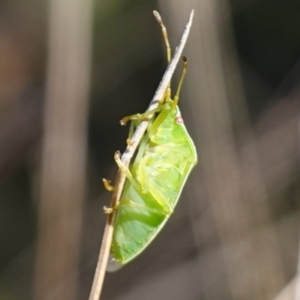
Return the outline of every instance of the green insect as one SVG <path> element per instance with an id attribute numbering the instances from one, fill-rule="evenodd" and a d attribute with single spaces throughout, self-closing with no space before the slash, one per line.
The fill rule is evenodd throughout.
<path id="1" fill-rule="evenodd" d="M 127 168 L 121 161 L 119 151 L 115 155 L 115 160 L 118 166 L 125 174 L 127 179 L 118 206 L 113 208 L 105 208 L 106 214 L 117 210 L 114 226 L 114 233 L 110 252 L 112 257 L 107 269 L 112 271 L 129 262 L 137 256 L 148 246 L 161 230 L 174 210 L 186 181 L 192 169 L 197 163 L 197 154 L 194 144 L 187 131 L 182 119 L 178 105 L 179 95 L 186 72 L 187 60 L 183 56 L 183 68 L 176 94 L 172 101 L 169 86 L 164 97 L 155 111 L 128 116 L 121 120 L 121 124 L 131 121 L 128 144 L 135 126 L 142 120 L 154 114 L 150 121 L 146 132 L 139 145 L 134 162 Z M 155 16 L 162 29 L 163 37 L 166 45 L 168 64 L 172 58 L 166 29 L 158 12 L 154 11 Z M 109 190 L 114 190 L 107 180 L 103 179 L 105 187 Z"/>

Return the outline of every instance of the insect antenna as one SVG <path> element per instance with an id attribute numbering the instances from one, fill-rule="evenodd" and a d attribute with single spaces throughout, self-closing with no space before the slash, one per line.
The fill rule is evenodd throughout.
<path id="1" fill-rule="evenodd" d="M 161 27 L 163 38 L 166 46 L 167 60 L 168 64 L 170 63 L 171 59 L 171 49 L 168 37 L 167 30 L 164 24 L 160 15 L 157 11 L 154 10 L 153 13 L 157 21 Z"/>
<path id="2" fill-rule="evenodd" d="M 161 16 L 158 12 L 154 10 L 153 13 L 158 23 L 161 27 L 163 38 L 166 48 L 167 60 L 168 64 L 170 64 L 171 58 L 171 49 L 168 37 L 167 30 L 162 20 Z M 164 99 L 163 98 L 162 101 L 171 97 L 171 84 L 169 83 L 166 91 Z"/>
<path id="3" fill-rule="evenodd" d="M 182 85 L 186 74 L 187 66 L 187 59 L 184 55 L 183 57 L 182 55 L 183 67 L 180 78 L 176 93 L 176 95 L 175 95 L 172 107 L 172 109 L 175 109 L 178 103 L 179 99 L 179 97 Z"/>

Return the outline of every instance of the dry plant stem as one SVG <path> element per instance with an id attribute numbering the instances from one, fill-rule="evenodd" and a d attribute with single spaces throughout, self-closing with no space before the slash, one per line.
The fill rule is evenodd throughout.
<path id="1" fill-rule="evenodd" d="M 110 215 L 109 214 L 105 228 L 100 251 L 89 300 L 98 300 L 101 294 L 103 284 L 106 270 L 113 233 L 113 225 L 115 217 L 115 213 Z M 166 70 L 150 104 L 147 111 L 157 108 L 159 102 L 163 97 L 169 83 L 181 56 L 189 34 L 193 19 L 194 12 L 192 9 L 190 16 L 178 45 L 176 48 L 173 59 Z M 128 166 L 136 149 L 148 126 L 148 120 L 143 120 L 137 128 L 131 140 L 132 144 L 128 145 L 121 159 L 124 165 Z M 110 207 L 115 207 L 119 201 L 125 182 L 125 176 L 119 169 L 115 183 L 115 189 L 112 196 Z"/>

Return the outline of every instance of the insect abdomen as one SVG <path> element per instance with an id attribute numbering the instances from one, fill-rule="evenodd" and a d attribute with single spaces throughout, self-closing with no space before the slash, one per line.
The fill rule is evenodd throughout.
<path id="1" fill-rule="evenodd" d="M 116 260 L 123 264 L 126 263 L 138 255 L 149 243 L 149 242 L 155 234 L 157 229 L 163 221 L 165 217 L 163 214 L 158 214 L 148 210 L 147 207 L 151 209 L 159 209 L 159 206 L 152 200 L 150 195 L 144 195 L 142 196 L 136 191 L 130 183 L 126 186 L 122 195 L 120 207 L 117 214 L 115 225 L 113 241 L 111 250 Z M 139 207 L 129 203 L 121 204 L 124 199 L 129 200 L 139 205 Z"/>

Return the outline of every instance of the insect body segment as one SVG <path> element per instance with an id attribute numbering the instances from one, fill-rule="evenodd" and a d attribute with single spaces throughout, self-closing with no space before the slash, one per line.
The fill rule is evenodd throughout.
<path id="1" fill-rule="evenodd" d="M 143 150 L 140 147 L 138 152 L 142 151 L 141 159 L 135 160 L 131 168 L 128 170 L 136 183 L 134 184 L 128 179 L 122 194 L 121 199 L 116 218 L 113 241 L 111 251 L 115 260 L 122 264 L 125 264 L 134 258 L 148 245 L 161 229 L 173 211 L 181 192 L 187 177 L 197 160 L 195 149 L 192 141 L 188 135 L 183 124 L 176 122 L 176 118 L 181 115 L 177 107 L 175 111 L 170 110 L 163 110 L 148 128 L 148 134 L 143 138 L 148 142 Z M 168 101 L 171 105 L 173 101 L 169 99 Z M 163 121 L 159 120 L 163 117 Z M 158 127 L 156 123 L 160 123 Z"/>
<path id="2" fill-rule="evenodd" d="M 188 176 L 197 162 L 197 155 L 195 147 L 184 125 L 178 105 L 180 89 L 185 75 L 187 64 L 186 58 L 183 58 L 183 70 L 174 100 L 168 97 L 162 100 L 157 109 L 150 113 L 132 115 L 122 119 L 123 124 L 131 120 L 131 126 L 135 126 L 137 122 L 152 115 L 146 133 L 140 142 L 134 162 L 128 168 L 122 164 L 118 152 L 115 156 L 116 163 L 127 178 L 118 207 L 110 209 L 118 209 L 114 225 L 114 234 L 111 249 L 112 260 L 107 269 L 115 269 L 115 264 L 124 265 L 133 259 L 147 247 L 160 231 L 171 215 L 177 203 Z M 158 23 L 163 24 L 160 18 Z M 106 209 L 108 213 L 112 210 Z M 166 31 L 163 37 L 167 36 Z"/>

